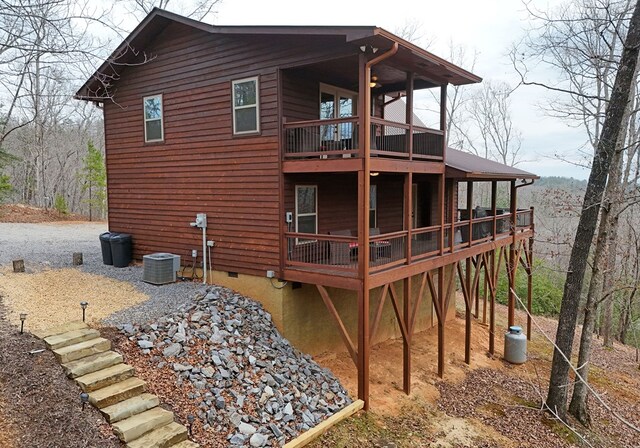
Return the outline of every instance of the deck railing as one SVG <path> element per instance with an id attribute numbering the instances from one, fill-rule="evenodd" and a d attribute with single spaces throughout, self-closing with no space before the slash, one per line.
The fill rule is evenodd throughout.
<path id="1" fill-rule="evenodd" d="M 292 122 L 284 123 L 284 158 L 334 158 L 357 157 L 361 156 L 360 147 L 358 143 L 359 117 L 346 117 L 346 118 Z M 409 149 L 407 140 L 411 127 L 407 124 L 394 122 L 371 116 L 370 141 L 371 156 L 402 158 L 439 161 L 443 159 L 443 132 L 439 130 L 413 126 L 413 145 Z"/>
<path id="2" fill-rule="evenodd" d="M 358 153 L 358 116 L 337 119 L 315 120 L 288 123 L 284 124 L 284 152 L 286 158 L 303 158 L 308 157 L 327 158 L 356 157 Z"/>
<path id="3" fill-rule="evenodd" d="M 436 226 L 424 227 L 411 230 L 411 243 L 410 264 L 474 246 L 514 236 L 511 227 L 511 213 L 504 213 L 485 217 L 445 224 L 445 227 Z M 358 238 L 354 236 L 331 235 L 285 232 L 285 242 L 287 246 L 286 266 L 292 268 L 342 272 L 351 276 L 356 275 L 358 268 Z M 398 232 L 386 233 L 369 237 L 369 267 L 372 274 L 400 265 L 407 264 L 407 242 L 409 238 L 409 232 L 404 230 Z M 532 229 L 533 217 L 533 209 L 516 211 L 516 233 Z M 453 231 L 453 247 L 449 238 Z M 444 245 L 441 250 L 442 241 Z"/>

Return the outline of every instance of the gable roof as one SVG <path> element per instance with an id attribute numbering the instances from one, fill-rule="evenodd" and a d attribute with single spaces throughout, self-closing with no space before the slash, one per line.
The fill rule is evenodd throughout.
<path id="1" fill-rule="evenodd" d="M 438 83 L 460 85 L 481 82 L 480 77 L 437 56 L 381 28 L 374 26 L 220 26 L 207 24 L 158 8 L 154 8 L 83 85 L 75 94 L 75 98 L 93 101 L 104 101 L 105 97 L 98 94 L 101 87 L 117 79 L 118 75 L 118 68 L 130 64 L 144 56 L 144 49 L 169 23 L 177 23 L 212 34 L 229 35 L 277 35 L 298 38 L 302 36 L 333 36 L 343 37 L 345 42 L 357 46 L 367 44 L 385 50 L 398 42 L 399 50 L 395 57 L 399 60 L 408 61 L 418 70 L 431 72 Z"/>
<path id="2" fill-rule="evenodd" d="M 537 179 L 540 177 L 535 174 L 475 155 L 452 148 L 448 148 L 446 154 L 446 176 L 453 178 L 462 178 L 476 180 L 489 180 L 502 179 L 506 180 L 523 179 Z"/>

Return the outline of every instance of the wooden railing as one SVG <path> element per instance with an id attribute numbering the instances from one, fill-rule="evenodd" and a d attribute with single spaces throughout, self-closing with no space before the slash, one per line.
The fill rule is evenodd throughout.
<path id="1" fill-rule="evenodd" d="M 466 220 L 447 224 L 443 227 L 433 226 L 382 234 L 369 237 L 369 271 L 373 273 L 408 263 L 407 256 L 407 241 L 411 234 L 411 252 L 409 258 L 411 263 L 436 257 L 470 247 L 510 237 L 516 233 L 532 229 L 533 217 L 533 210 L 517 210 L 515 233 L 511 228 L 511 213 Z M 287 246 L 287 257 L 285 263 L 287 267 L 336 271 L 342 271 L 354 276 L 358 269 L 358 238 L 354 236 L 326 235 L 305 233 L 285 232 L 285 242 Z M 449 238 L 453 233 L 453 241 Z"/>
<path id="2" fill-rule="evenodd" d="M 354 157 L 358 156 L 358 116 L 337 119 L 315 120 L 288 123 L 284 123 L 284 153 L 286 158 L 303 158 L 307 157 L 326 158 Z"/>
<path id="3" fill-rule="evenodd" d="M 358 117 L 349 117 L 345 118 L 291 122 L 284 124 L 284 158 L 333 158 L 356 157 L 361 157 L 358 133 L 359 128 Z M 370 141 L 370 149 L 373 156 L 439 161 L 443 159 L 443 132 L 439 130 L 413 126 L 413 145 L 409 149 L 407 140 L 411 127 L 407 124 L 394 122 L 371 116 Z"/>

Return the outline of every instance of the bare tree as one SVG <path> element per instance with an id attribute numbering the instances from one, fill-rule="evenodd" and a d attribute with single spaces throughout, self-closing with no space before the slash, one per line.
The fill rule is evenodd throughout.
<path id="1" fill-rule="evenodd" d="M 466 103 L 464 119 L 462 120 L 458 117 L 456 128 L 463 138 L 462 149 L 465 149 L 485 158 L 493 159 L 507 165 L 513 166 L 520 162 L 521 132 L 514 127 L 511 117 L 510 108 L 510 97 L 513 91 L 508 84 L 501 82 L 484 81 L 481 90 L 477 91 Z M 460 124 L 461 120 L 465 124 Z"/>
<path id="2" fill-rule="evenodd" d="M 549 391 L 547 398 L 547 406 L 556 411 L 561 418 L 566 418 L 566 406 L 569 365 L 563 356 L 570 358 L 575 330 L 582 286 L 592 239 L 594 234 L 603 193 L 613 156 L 619 136 L 625 111 L 629 101 L 631 85 L 634 79 L 640 45 L 640 1 L 636 5 L 629 23 L 629 30 L 627 34 L 612 90 L 611 98 L 607 105 L 603 127 L 593 159 L 592 168 L 587 187 L 574 243 L 569 263 L 569 269 L 563 295 L 551 373 Z"/>
<path id="3" fill-rule="evenodd" d="M 126 9 L 140 20 L 155 8 L 173 11 L 185 16 L 196 20 L 203 21 L 210 19 L 214 16 L 216 8 L 223 0 L 190 0 L 186 1 L 168 0 L 118 0 L 118 3 L 123 4 Z"/>

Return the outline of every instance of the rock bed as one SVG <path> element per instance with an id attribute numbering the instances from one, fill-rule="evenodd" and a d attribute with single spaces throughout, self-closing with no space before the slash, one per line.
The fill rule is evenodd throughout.
<path id="1" fill-rule="evenodd" d="M 293 348 L 287 340 L 281 336 L 271 321 L 271 316 L 256 302 L 224 288 L 210 287 L 197 295 L 191 303 L 181 307 L 179 311 L 164 316 L 152 323 L 141 325 L 123 325 L 120 331 L 139 346 L 141 353 L 149 356 L 152 365 L 159 369 L 174 370 L 176 386 L 188 392 L 199 419 L 209 437 L 220 439 L 224 437 L 224 446 L 280 446 L 351 403 L 348 394 L 332 373 L 316 364 L 310 357 Z M 197 440 L 200 444 L 211 446 L 204 440 Z"/>

